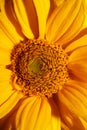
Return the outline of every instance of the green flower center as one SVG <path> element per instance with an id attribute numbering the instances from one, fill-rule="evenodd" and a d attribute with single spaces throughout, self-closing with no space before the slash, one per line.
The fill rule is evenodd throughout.
<path id="1" fill-rule="evenodd" d="M 28 68 L 29 73 L 32 75 L 38 76 L 41 71 L 42 65 L 39 60 L 38 58 L 36 58 L 32 59 L 29 63 Z"/>

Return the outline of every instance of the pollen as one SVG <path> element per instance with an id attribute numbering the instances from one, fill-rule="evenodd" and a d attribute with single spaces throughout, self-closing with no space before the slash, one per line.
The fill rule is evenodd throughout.
<path id="1" fill-rule="evenodd" d="M 17 85 L 19 85 L 22 90 L 23 93 L 27 96 L 38 95 L 48 97 L 48 98 L 53 96 L 52 95 L 56 93 L 60 90 L 61 90 L 64 85 L 67 81 L 69 77 L 69 75 L 67 67 L 68 56 L 64 51 L 61 46 L 57 46 L 50 44 L 46 41 L 45 40 L 33 39 L 29 39 L 29 40 L 18 43 L 20 44 L 15 45 L 13 49 L 12 50 L 10 60 L 11 60 L 11 64 L 6 68 L 10 68 L 12 72 L 12 76 L 10 76 L 15 78 L 10 79 L 13 81 L 14 80 Z"/>

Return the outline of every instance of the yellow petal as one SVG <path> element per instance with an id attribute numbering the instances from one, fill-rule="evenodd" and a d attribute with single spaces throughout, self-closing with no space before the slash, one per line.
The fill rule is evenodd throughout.
<path id="1" fill-rule="evenodd" d="M 87 28 L 87 0 L 85 0 L 84 4 L 86 5 L 84 6 L 85 12 L 85 19 L 84 23 L 82 27 L 82 29 Z"/>
<path id="2" fill-rule="evenodd" d="M 34 36 L 34 38 L 38 38 L 39 34 L 38 21 L 38 20 L 35 8 L 33 1 L 34 0 L 24 0 L 23 2 L 26 12 L 27 17 L 28 19 L 28 23 L 31 29 Z M 30 38 L 29 36 L 28 38 Z"/>
<path id="3" fill-rule="evenodd" d="M 79 79 L 84 81 L 87 82 L 87 46 L 83 46 L 85 47 L 81 47 L 72 52 L 69 58 L 69 62 L 68 67 L 72 73 L 72 74 L 77 75 L 75 76 L 79 78 Z"/>
<path id="4" fill-rule="evenodd" d="M 2 30 L 0 28 L 0 48 L 2 48 L 8 50 L 8 51 L 12 49 L 14 44 L 12 42 Z"/>
<path id="5" fill-rule="evenodd" d="M 13 92 L 11 87 L 10 84 L 6 83 L 8 84 L 4 84 L 6 85 L 2 88 L 1 83 L 0 85 L 1 89 L 0 87 L 0 105 L 4 103 L 12 94 Z M 1 92 L 1 90 L 2 90 L 2 91 Z"/>
<path id="6" fill-rule="evenodd" d="M 63 122 L 61 123 L 62 125 L 62 130 L 70 130 L 68 126 Z"/>
<path id="7" fill-rule="evenodd" d="M 83 20 L 83 16 L 84 14 L 83 9 L 81 5 L 82 4 L 82 0 L 77 1 L 75 0 L 71 1 L 64 1 L 62 5 L 63 6 L 59 6 L 61 7 L 55 9 L 52 15 L 49 19 L 47 23 L 47 39 L 50 41 L 58 41 L 58 42 L 60 45 L 62 41 L 63 45 L 65 41 L 66 42 L 74 37 L 75 35 L 78 31 L 78 30 L 82 24 Z M 80 8 L 81 6 L 81 10 Z M 78 20 L 78 24 L 77 22 Z"/>
<path id="8" fill-rule="evenodd" d="M 87 4 L 87 0 L 85 0 L 86 6 Z"/>
<path id="9" fill-rule="evenodd" d="M 87 45 L 87 35 L 85 35 L 77 39 L 73 42 L 68 45 L 65 49 L 66 52 L 69 52 L 74 50 L 80 47 Z"/>
<path id="10" fill-rule="evenodd" d="M 2 48 L 0 48 L 0 65 L 6 65 L 10 63 L 10 55 L 9 51 L 6 50 Z"/>
<path id="11" fill-rule="evenodd" d="M 61 116 L 62 128 L 65 130 L 84 130 L 84 127 L 78 116 L 74 115 L 73 113 L 68 110 L 70 109 L 68 109 L 64 106 L 65 105 L 61 103 L 59 104 Z"/>
<path id="12" fill-rule="evenodd" d="M 87 28 L 87 12 L 86 12 L 84 24 L 83 23 L 82 29 Z M 87 7 L 86 6 L 86 8 L 87 8 Z"/>
<path id="13" fill-rule="evenodd" d="M 19 130 L 27 130 L 25 129 L 30 130 L 43 130 L 41 129 L 45 130 L 45 129 L 50 121 L 51 117 L 51 112 L 50 108 L 51 109 L 49 104 L 48 104 L 47 100 L 43 98 L 42 100 L 40 97 L 30 97 L 26 99 L 22 102 L 22 103 L 17 113 L 16 120 L 16 129 Z"/>
<path id="14" fill-rule="evenodd" d="M 40 38 L 44 38 L 45 34 L 46 27 L 47 17 L 49 12 L 50 6 L 50 1 L 48 0 L 41 0 L 43 1 L 39 0 L 33 0 L 35 7 L 38 19 L 39 32 L 39 36 Z"/>
<path id="15" fill-rule="evenodd" d="M 47 128 L 45 129 L 48 130 L 61 130 L 61 122 L 59 112 L 57 107 L 53 100 L 50 100 L 49 102 L 51 106 L 51 119 L 49 124 Z"/>
<path id="16" fill-rule="evenodd" d="M 1 96 L 2 92 L 4 92 L 12 90 L 12 86 L 10 84 L 11 71 L 6 69 L 5 67 L 0 65 L 0 94 Z M 3 98 L 5 97 L 0 97 Z"/>
<path id="17" fill-rule="evenodd" d="M 67 68 L 69 68 L 71 72 L 73 77 L 77 80 L 82 81 L 87 83 L 87 64 L 84 65 L 84 61 L 81 65 L 81 63 L 76 63 L 72 64 L 74 63 L 68 65 L 70 66 Z"/>
<path id="18" fill-rule="evenodd" d="M 4 66 L 0 65 L 0 84 L 3 82 L 5 83 L 6 80 L 9 84 L 10 77 L 11 75 L 11 71 L 7 69 L 6 69 L 4 65 L 2 65 Z M 0 86 L 1 86 L 2 85 L 0 85 Z M 4 89 L 4 88 L 3 87 L 3 89 Z"/>
<path id="19" fill-rule="evenodd" d="M 0 66 L 0 104 L 1 104 L 8 99 L 9 96 L 13 93 L 11 84 L 10 83 L 11 71 L 10 71 L 6 69 L 5 68 L 4 66 Z"/>
<path id="20" fill-rule="evenodd" d="M 86 130 L 87 128 L 87 118 L 83 119 L 85 118 L 80 117 L 80 119 L 85 129 Z"/>
<path id="21" fill-rule="evenodd" d="M 77 49 L 72 52 L 69 58 L 69 62 L 75 63 L 73 62 L 79 62 L 84 61 L 86 64 L 87 60 L 86 61 L 87 57 L 87 46 L 83 46 Z"/>
<path id="22" fill-rule="evenodd" d="M 6 3 L 5 2 L 7 1 L 3 0 L 0 0 L 1 11 L 0 16 L 0 27 L 9 38 L 13 43 L 18 43 L 21 39 L 22 41 L 23 37 L 22 38 L 18 32 L 17 32 L 15 27 L 8 18 L 6 12 L 5 7 Z"/>
<path id="23" fill-rule="evenodd" d="M 6 96 L 4 102 L 1 104 L 0 102 L 0 120 L 2 118 L 10 112 L 15 106 L 22 97 L 22 94 L 18 92 L 12 91 L 11 92 L 9 95 L 9 98 L 8 95 L 6 100 Z M 3 94 L 2 96 L 4 96 Z"/>
<path id="24" fill-rule="evenodd" d="M 24 3 L 24 1 L 22 0 L 13 0 L 14 7 L 16 15 L 21 26 L 22 30 L 22 31 L 27 38 L 33 38 L 34 36 L 29 23 L 29 19 L 27 13 Z M 31 4 L 29 2 L 29 0 L 27 1 L 27 5 Z M 31 13 L 32 13 L 32 12 L 31 11 Z"/>
<path id="25" fill-rule="evenodd" d="M 78 13 L 76 17 L 73 21 L 72 23 L 65 33 L 57 42 L 62 43 L 62 44 L 64 47 L 69 44 L 70 44 L 70 40 L 71 41 L 82 31 L 82 27 L 85 19 L 85 15 L 84 4 L 84 0 L 83 0 L 81 4 L 81 8 L 80 6 Z"/>
<path id="26" fill-rule="evenodd" d="M 59 6 L 62 4 L 63 4 L 64 0 L 54 0 L 54 1 L 58 7 Z"/>
<path id="27" fill-rule="evenodd" d="M 65 86 L 64 87 L 58 94 L 59 98 L 60 104 L 64 104 L 66 107 L 66 108 L 70 110 L 71 112 L 72 113 L 78 116 L 85 117 L 87 117 L 87 89 L 84 89 L 84 83 L 82 87 L 82 88 L 80 86 L 80 85 L 76 83 L 71 81 L 70 83 L 69 83 Z M 81 89 L 81 90 L 80 91 L 80 87 Z M 85 93 L 83 92 L 86 91 Z"/>

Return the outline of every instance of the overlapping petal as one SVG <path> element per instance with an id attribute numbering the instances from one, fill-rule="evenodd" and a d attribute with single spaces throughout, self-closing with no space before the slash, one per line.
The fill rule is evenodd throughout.
<path id="1" fill-rule="evenodd" d="M 1 101 L 0 104 L 0 120 L 2 118 L 10 112 L 15 106 L 22 97 L 23 95 L 20 93 L 15 91 L 11 91 L 9 95 L 9 97 L 8 95 L 6 100 L 6 96 L 4 101 L 1 105 Z M 3 94 L 2 92 L 2 96 L 5 96 Z"/>
<path id="2" fill-rule="evenodd" d="M 82 0 L 74 0 L 72 1 L 67 1 L 63 2 L 62 6 L 59 6 L 61 7 L 55 9 L 52 15 L 49 19 L 47 25 L 47 38 L 51 43 L 51 41 L 55 42 L 56 41 L 60 44 L 64 44 L 66 43 L 75 37 L 76 33 L 77 35 L 78 33 L 79 32 L 83 22 L 84 18 L 84 9 L 83 4 L 84 6 L 84 0 L 82 3 Z"/>
<path id="3" fill-rule="evenodd" d="M 7 100 L 10 95 L 11 95 L 13 91 L 12 92 L 12 87 L 10 83 L 10 79 L 11 73 L 10 71 L 5 69 L 5 68 L 0 66 L 0 104 L 1 104 L 6 100 Z"/>
<path id="4" fill-rule="evenodd" d="M 16 29 L 9 19 L 6 14 L 5 5 L 5 3 L 6 5 L 5 0 L 0 0 L 1 11 L 0 14 L 0 27 L 8 37 L 13 43 L 17 43 L 21 40 L 24 38 L 16 31 Z"/>
<path id="5" fill-rule="evenodd" d="M 0 66 L 0 119 L 4 116 L 11 111 L 11 110 L 16 104 L 22 96 L 23 95 L 19 93 L 14 91 L 12 88 L 11 83 L 10 85 L 10 80 L 11 72 L 9 70 L 5 69 L 5 67 L 4 66 Z"/>
<path id="6" fill-rule="evenodd" d="M 66 53 L 67 53 L 71 52 L 80 47 L 86 46 L 87 44 L 87 34 L 84 35 L 76 39 L 74 40 L 76 41 L 71 42 L 65 49 Z M 87 33 L 86 31 L 85 33 Z"/>
<path id="7" fill-rule="evenodd" d="M 71 112 L 70 112 L 68 108 L 66 108 L 64 104 L 60 103 L 59 105 L 60 109 L 61 117 L 62 126 L 63 130 L 84 130 L 85 127 L 83 125 L 78 116 L 75 115 Z"/>
<path id="8" fill-rule="evenodd" d="M 36 10 L 38 19 L 39 31 L 39 36 L 40 38 L 44 38 L 46 29 L 46 25 L 47 19 L 49 13 L 50 7 L 50 0 L 42 0 L 44 1 L 38 0 L 33 0 Z"/>
<path id="9" fill-rule="evenodd" d="M 85 9 L 84 8 L 85 4 L 83 0 L 81 4 L 81 5 L 75 18 L 72 22 L 72 23 L 69 27 L 69 29 L 68 27 L 66 31 L 62 36 L 61 38 L 60 36 L 60 38 L 57 42 L 61 44 L 62 44 L 63 47 L 66 47 L 69 43 L 70 45 L 70 41 L 71 41 L 81 32 L 83 24 L 84 24 L 85 18 Z M 71 12 L 70 14 L 70 19 L 71 17 Z"/>
<path id="10" fill-rule="evenodd" d="M 53 100 L 52 99 L 50 100 L 49 101 L 51 108 L 51 119 L 49 124 L 46 129 L 47 130 L 61 130 L 61 121 L 58 108 L 57 107 Z"/>
<path id="11" fill-rule="evenodd" d="M 50 121 L 51 117 L 51 109 L 49 104 L 45 98 L 35 97 L 32 97 L 25 99 L 22 103 L 17 113 L 16 120 L 16 129 L 19 130 L 25 130 L 23 129 L 32 130 L 45 130 L 45 129 Z"/>
<path id="12" fill-rule="evenodd" d="M 34 19 L 33 25 L 36 29 L 37 27 L 35 23 L 36 22 L 37 22 L 35 11 L 33 8 L 34 8 L 32 4 L 32 0 L 31 2 L 28 0 L 23 1 L 25 0 L 13 0 L 14 8 L 16 15 L 21 26 L 22 30 L 22 31 L 27 38 L 34 38 L 34 34 L 33 34 L 29 20 L 30 17 L 33 22 Z M 29 8 L 32 10 L 27 9 Z M 33 18 L 31 16 L 32 14 Z M 30 13 L 29 11 L 30 11 L 31 11 Z M 28 11 L 29 13 L 28 15 Z"/>
<path id="13" fill-rule="evenodd" d="M 78 76 L 79 80 L 81 80 L 87 82 L 87 46 L 82 46 L 84 47 L 81 47 L 72 52 L 69 58 L 69 62 L 68 67 L 72 74 L 74 74 L 77 78 Z"/>
<path id="14" fill-rule="evenodd" d="M 77 117 L 82 116 L 80 117 L 86 118 L 87 116 L 87 87 L 83 82 L 82 84 L 74 81 L 71 81 L 65 86 L 64 87 L 58 94 L 60 104 L 64 104 L 66 108 L 68 108 L 71 113 L 77 115 Z M 63 112 L 64 110 L 62 106 L 61 109 L 63 109 Z"/>

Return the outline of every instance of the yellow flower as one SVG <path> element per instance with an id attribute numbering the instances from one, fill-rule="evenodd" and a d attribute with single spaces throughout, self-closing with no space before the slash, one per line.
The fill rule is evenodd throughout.
<path id="1" fill-rule="evenodd" d="M 83 0 L 45 0 L 0 0 L 0 129 L 3 130 L 83 130 L 87 129 L 87 15 L 87 5 L 87 1 Z"/>

